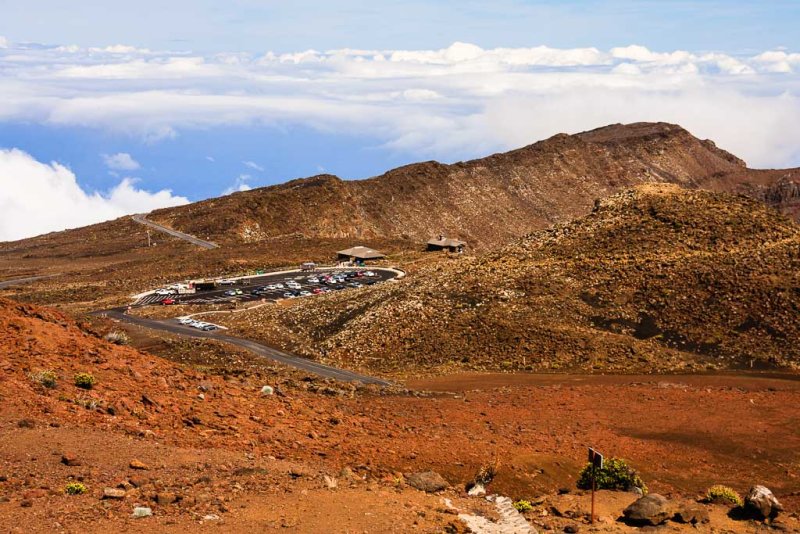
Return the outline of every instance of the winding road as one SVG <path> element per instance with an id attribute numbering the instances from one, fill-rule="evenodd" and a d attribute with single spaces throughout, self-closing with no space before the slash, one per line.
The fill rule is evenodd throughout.
<path id="1" fill-rule="evenodd" d="M 131 216 L 134 221 L 152 228 L 156 230 L 191 243 L 197 246 L 207 249 L 212 249 L 220 247 L 217 244 L 209 241 L 202 240 L 194 236 L 172 229 L 151 221 L 146 218 L 146 214 L 137 214 Z"/>
<path id="2" fill-rule="evenodd" d="M 214 331 L 202 331 L 172 322 L 175 320 L 156 320 L 125 314 L 125 308 L 115 308 L 108 310 L 93 312 L 94 315 L 102 315 L 123 322 L 188 337 L 211 339 L 227 343 L 241 347 L 265 358 L 324 377 L 344 381 L 357 381 L 367 384 L 374 384 L 384 386 L 393 385 L 388 381 L 329 366 L 283 351 L 245 339 L 218 333 Z"/>

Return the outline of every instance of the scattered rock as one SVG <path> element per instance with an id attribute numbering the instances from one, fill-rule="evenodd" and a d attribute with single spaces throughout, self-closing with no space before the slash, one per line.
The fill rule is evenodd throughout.
<path id="1" fill-rule="evenodd" d="M 19 421 L 18 420 L 17 426 L 20 428 L 24 428 L 31 429 L 35 427 L 35 423 L 33 420 L 29 419 L 23 419 Z"/>
<path id="2" fill-rule="evenodd" d="M 61 458 L 61 463 L 67 466 L 81 466 L 82 462 L 78 459 L 76 455 L 71 453 L 64 453 Z"/>
<path id="3" fill-rule="evenodd" d="M 32 502 L 29 500 L 25 499 L 20 502 L 20 506 L 24 508 L 27 508 L 32 507 Z"/>
<path id="4" fill-rule="evenodd" d="M 570 524 L 570 525 L 565 526 L 563 532 L 566 533 L 570 534 L 574 534 L 579 532 L 579 526 L 574 524 Z"/>
<path id="5" fill-rule="evenodd" d="M 151 508 L 147 507 L 134 507 L 132 515 L 133 518 L 140 518 L 152 516 L 152 512 Z"/>
<path id="6" fill-rule="evenodd" d="M 202 520 L 203 519 L 205 521 L 216 521 L 220 519 L 220 518 L 218 515 L 214 514 L 210 514 L 203 516 Z"/>
<path id="7" fill-rule="evenodd" d="M 635 525 L 649 525 L 656 526 L 662 524 L 674 515 L 674 509 L 670 501 L 661 495 L 653 493 L 640 498 L 625 509 L 623 513 L 626 522 Z"/>
<path id="8" fill-rule="evenodd" d="M 694 503 L 686 503 L 680 506 L 679 506 L 673 518 L 674 521 L 681 523 L 687 523 L 695 525 L 702 523 L 708 523 L 710 519 L 708 511 L 704 506 Z"/>
<path id="9" fill-rule="evenodd" d="M 757 519 L 764 519 L 773 518 L 777 516 L 779 512 L 783 511 L 783 507 L 770 490 L 764 486 L 756 485 L 750 489 L 745 499 L 744 507 L 746 512 L 753 517 Z"/>
<path id="10" fill-rule="evenodd" d="M 484 485 L 480 483 L 476 483 L 468 490 L 467 494 L 471 496 L 475 496 L 484 495 L 486 492 Z"/>
<path id="11" fill-rule="evenodd" d="M 168 492 L 157 493 L 155 501 L 161 506 L 165 506 L 173 504 L 179 500 L 178 496 L 174 493 Z"/>
<path id="12" fill-rule="evenodd" d="M 328 489 L 335 489 L 338 487 L 338 483 L 337 479 L 332 477 L 328 475 L 323 475 L 323 479 L 325 484 Z"/>
<path id="13" fill-rule="evenodd" d="M 126 495 L 126 491 L 123 489 L 106 487 L 103 491 L 102 499 L 124 499 Z"/>
<path id="14" fill-rule="evenodd" d="M 149 466 L 141 461 L 137 459 L 134 459 L 130 461 L 129 466 L 131 469 L 140 470 L 148 470 Z"/>
<path id="15" fill-rule="evenodd" d="M 446 489 L 449 485 L 443 477 L 437 473 L 432 471 L 426 471 L 412 474 L 407 477 L 407 482 L 410 486 L 422 491 L 429 492 L 429 493 L 436 492 Z"/>
<path id="16" fill-rule="evenodd" d="M 274 387 L 267 385 L 266 385 L 261 388 L 261 395 L 264 396 L 268 396 L 273 395 L 274 391 Z"/>

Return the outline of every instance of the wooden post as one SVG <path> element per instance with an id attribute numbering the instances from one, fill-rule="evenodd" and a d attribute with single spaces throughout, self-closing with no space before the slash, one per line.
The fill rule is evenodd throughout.
<path id="1" fill-rule="evenodd" d="M 595 477 L 596 468 L 594 462 L 592 465 L 592 481 L 591 504 L 591 513 L 590 524 L 594 525 L 595 519 L 595 498 L 596 480 L 596 475 Z"/>

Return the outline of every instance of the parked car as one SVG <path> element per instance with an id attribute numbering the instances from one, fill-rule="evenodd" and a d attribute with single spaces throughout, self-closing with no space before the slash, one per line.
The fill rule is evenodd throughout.
<path id="1" fill-rule="evenodd" d="M 368 277 L 374 277 L 378 275 L 373 271 L 365 271 L 363 274 Z"/>
<path id="2" fill-rule="evenodd" d="M 170 298 L 166 298 L 161 301 L 161 305 L 173 305 L 177 302 L 174 299 Z"/>
<path id="3" fill-rule="evenodd" d="M 201 327 L 201 330 L 206 331 L 212 331 L 218 329 L 217 325 L 207 324 L 205 326 Z"/>
<path id="4" fill-rule="evenodd" d="M 313 295 L 312 294 L 311 292 L 307 290 L 304 290 L 300 292 L 299 296 L 304 297 Z"/>
<path id="5" fill-rule="evenodd" d="M 307 279 L 308 283 L 315 284 L 321 283 L 320 282 L 320 280 L 316 277 L 310 277 Z"/>
<path id="6" fill-rule="evenodd" d="M 155 291 L 155 294 L 159 296 L 167 296 L 172 295 L 176 293 L 176 291 L 171 289 L 162 288 Z"/>
<path id="7" fill-rule="evenodd" d="M 295 298 L 295 296 L 293 292 L 286 291 L 283 295 L 284 298 Z"/>
<path id="8" fill-rule="evenodd" d="M 325 289 L 321 288 L 314 288 L 312 292 L 315 294 L 320 294 L 325 292 Z"/>
<path id="9" fill-rule="evenodd" d="M 274 289 L 284 289 L 284 284 L 280 283 L 276 283 L 274 287 L 276 288 Z"/>
<path id="10" fill-rule="evenodd" d="M 235 280 L 231 279 L 222 279 L 218 281 L 219 286 L 220 285 L 233 285 L 237 282 Z"/>
<path id="11" fill-rule="evenodd" d="M 227 296 L 236 296 L 237 294 L 236 290 L 231 289 L 224 292 L 224 295 Z"/>
<path id="12" fill-rule="evenodd" d="M 179 318 L 178 321 L 180 324 L 187 325 L 193 322 L 194 322 L 194 320 L 188 317 L 182 317 L 184 318 Z"/>
<path id="13" fill-rule="evenodd" d="M 243 291 L 240 289 L 237 289 L 233 290 L 235 295 L 243 295 Z"/>

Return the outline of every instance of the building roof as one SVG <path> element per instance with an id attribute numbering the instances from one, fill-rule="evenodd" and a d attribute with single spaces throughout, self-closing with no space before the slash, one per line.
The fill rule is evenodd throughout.
<path id="1" fill-rule="evenodd" d="M 376 259 L 383 258 L 386 256 L 379 251 L 363 246 L 354 246 L 354 247 L 337 252 L 338 255 L 353 257 L 359 259 Z"/>
<path id="2" fill-rule="evenodd" d="M 466 246 L 466 242 L 456 239 L 452 238 L 448 238 L 441 236 L 437 240 L 436 238 L 432 239 L 427 242 L 428 245 L 432 245 L 444 247 L 457 247 Z"/>

